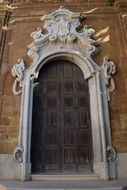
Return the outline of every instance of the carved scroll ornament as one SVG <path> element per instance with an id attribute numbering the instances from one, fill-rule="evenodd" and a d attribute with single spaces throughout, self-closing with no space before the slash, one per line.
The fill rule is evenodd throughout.
<path id="1" fill-rule="evenodd" d="M 79 47 L 84 54 L 88 54 L 89 57 L 92 54 L 97 51 L 97 44 L 95 40 L 93 40 L 93 34 L 96 32 L 92 29 L 87 27 L 87 25 L 83 26 L 82 22 L 86 17 L 86 16 L 79 13 L 74 13 L 68 10 L 63 7 L 60 7 L 59 9 L 50 14 L 42 16 L 41 20 L 43 21 L 44 25 L 42 28 L 37 28 L 37 31 L 32 32 L 31 37 L 33 38 L 34 42 L 28 46 L 29 50 L 28 55 L 32 57 L 34 63 L 38 61 L 40 57 L 44 52 L 48 52 L 51 47 L 53 46 L 54 51 L 55 50 L 59 48 L 69 48 L 73 46 L 74 49 L 75 47 L 75 50 L 79 50 Z M 78 30 L 82 28 L 82 32 L 78 32 Z M 75 46 L 74 48 L 74 44 L 76 44 Z M 44 32 L 47 31 L 46 33 Z"/>
<path id="2" fill-rule="evenodd" d="M 22 83 L 24 75 L 25 67 L 24 61 L 21 59 L 19 59 L 17 64 L 14 65 L 12 69 L 12 76 L 15 77 L 16 77 L 16 78 L 13 85 L 13 90 L 12 88 L 14 95 L 18 95 L 22 93 Z"/>
<path id="3" fill-rule="evenodd" d="M 117 153 L 115 147 L 111 145 L 108 145 L 107 148 L 107 157 L 108 161 L 114 161 L 116 159 Z"/>
<path id="4" fill-rule="evenodd" d="M 16 162 L 21 163 L 23 162 L 23 151 L 24 151 L 22 146 L 20 145 L 18 145 L 15 150 L 14 154 L 15 160 Z"/>
<path id="5" fill-rule="evenodd" d="M 53 53 L 61 50 L 62 49 L 73 51 L 74 50 L 78 52 L 81 51 L 81 53 L 87 57 L 87 58 L 91 59 L 90 57 L 94 52 L 95 54 L 97 49 L 95 40 L 93 40 L 93 34 L 96 32 L 92 29 L 87 27 L 86 24 L 84 27 L 82 23 L 86 16 L 79 13 L 74 13 L 68 10 L 63 7 L 60 7 L 59 9 L 50 14 L 42 16 L 41 20 L 43 21 L 44 25 L 42 28 L 38 28 L 34 33 L 33 31 L 31 35 L 34 41 L 27 47 L 29 48 L 28 55 L 29 56 L 33 59 L 33 65 L 37 63 L 42 56 L 52 51 Z M 16 77 L 13 87 L 13 91 L 14 95 L 20 95 L 22 92 L 22 82 L 24 77 L 25 67 L 24 61 L 21 59 L 19 59 L 17 64 L 14 65 L 12 69 L 12 73 L 13 77 Z M 82 28 L 82 32 L 78 31 Z"/>
<path id="6" fill-rule="evenodd" d="M 102 67 L 104 75 L 105 83 L 107 87 L 107 97 L 109 102 L 110 100 L 110 93 L 112 93 L 115 89 L 115 85 L 114 81 L 112 77 L 116 72 L 116 65 L 112 62 L 108 56 L 105 56 L 103 62 Z"/>

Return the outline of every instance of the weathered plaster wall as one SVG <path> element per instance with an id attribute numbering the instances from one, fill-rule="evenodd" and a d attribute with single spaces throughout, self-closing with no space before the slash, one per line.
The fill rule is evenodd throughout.
<path id="1" fill-rule="evenodd" d="M 61 1 L 52 0 L 45 2 L 37 2 L 22 4 L 12 4 L 11 7 L 7 6 L 7 3 L 0 5 L 0 21 L 1 29 L 0 33 L 1 37 L 0 46 L 0 93 L 0 154 L 13 154 L 15 148 L 18 140 L 19 125 L 20 109 L 20 96 L 14 96 L 12 93 L 12 87 L 14 80 L 11 74 L 11 69 L 18 59 L 22 58 L 26 60 L 26 63 L 30 63 L 30 60 L 27 55 L 27 45 L 32 42 L 30 35 L 36 28 L 41 26 L 40 17 L 45 14 L 49 13 L 57 9 L 61 5 L 73 11 L 84 12 L 87 16 L 85 23 L 90 27 L 95 29 L 96 33 L 95 38 L 100 45 L 100 54 L 94 58 L 96 62 L 100 65 L 102 64 L 104 55 L 109 55 L 114 62 L 117 66 L 117 73 L 114 77 L 116 88 L 115 92 L 112 95 L 110 105 L 110 114 L 111 124 L 113 143 L 119 153 L 117 163 L 122 163 L 123 153 L 127 153 L 127 82 L 127 64 L 126 66 L 127 55 L 127 4 L 126 0 L 121 0 L 117 1 L 113 7 L 106 5 L 106 0 L 91 0 L 90 3 L 80 0 L 75 2 L 71 0 Z M 117 176 L 122 176 L 120 171 Z M 117 168 L 120 170 L 119 164 L 117 164 Z M 127 163 L 126 159 L 124 163 Z"/>

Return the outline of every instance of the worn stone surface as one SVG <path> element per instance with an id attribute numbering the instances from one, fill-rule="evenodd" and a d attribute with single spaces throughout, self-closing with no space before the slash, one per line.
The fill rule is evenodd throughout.
<path id="1" fill-rule="evenodd" d="M 24 183 L 24 182 L 13 180 L 15 181 L 6 180 L 2 181 L 1 179 L 0 182 L 3 186 L 4 186 L 10 189 L 10 190 L 15 189 L 33 190 L 42 189 L 40 190 L 49 189 L 53 189 L 66 190 L 64 189 L 71 190 L 83 190 L 81 189 L 88 190 L 122 190 L 122 188 L 126 186 L 127 183 L 125 179 L 123 180 L 105 181 L 94 180 L 90 180 L 86 181 L 87 180 L 71 181 L 64 181 L 66 180 L 58 181 L 53 180 L 45 181 L 47 180 L 39 181 L 28 181 Z"/>
<path id="2" fill-rule="evenodd" d="M 119 153 L 117 157 L 116 163 L 117 171 L 117 175 L 119 179 L 126 178 L 127 174 L 127 153 Z"/>
<path id="3" fill-rule="evenodd" d="M 6 179 L 4 178 L 9 179 L 18 179 L 19 177 L 20 166 L 14 161 L 14 156 L 13 154 L 9 154 L 5 153 L 7 154 L 0 154 L 0 178 L 2 179 Z"/>

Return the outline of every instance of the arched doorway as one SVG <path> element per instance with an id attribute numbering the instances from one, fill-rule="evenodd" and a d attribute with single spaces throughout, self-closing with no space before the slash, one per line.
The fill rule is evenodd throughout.
<path id="1" fill-rule="evenodd" d="M 14 65 L 12 71 L 14 77 L 16 77 L 13 87 L 13 92 L 16 96 L 22 93 L 19 134 L 18 145 L 16 148 L 14 155 L 19 164 L 20 178 L 22 180 L 27 180 L 31 179 L 31 164 L 32 166 L 32 173 L 36 172 L 59 171 L 85 171 L 90 168 L 92 163 L 93 174 L 98 174 L 101 179 L 108 179 L 110 176 L 110 169 L 112 172 L 112 166 L 114 163 L 114 173 L 116 176 L 115 167 L 115 162 L 109 162 L 108 157 L 110 148 L 112 147 L 112 143 L 110 127 L 110 122 L 108 104 L 110 89 L 107 88 L 107 82 L 111 83 L 112 74 L 114 73 L 113 64 L 106 58 L 102 69 L 102 67 L 96 64 L 92 58 L 92 55 L 98 52 L 97 50 L 96 43 L 93 39 L 94 30 L 90 28 L 85 27 L 82 32 L 78 32 L 78 30 L 82 24 L 81 13 L 74 13 L 64 8 L 60 8 L 51 14 L 45 15 L 41 18 L 44 24 L 42 28 L 32 33 L 33 43 L 29 45 L 29 49 L 28 54 L 33 60 L 29 68 L 25 68 L 24 60 L 19 59 L 18 63 Z M 63 70 L 61 65 L 67 65 L 67 63 L 59 61 L 55 63 L 50 61 L 58 59 L 71 61 L 74 63 L 68 63 L 68 67 L 74 67 L 80 69 L 79 73 L 73 69 L 75 71 L 72 78 L 67 78 L 71 76 L 67 68 L 66 81 L 62 74 Z M 56 75 L 54 74 L 54 84 L 56 80 L 56 84 L 53 88 L 49 81 L 53 81 L 42 77 L 46 76 L 53 65 L 56 67 Z M 79 75 L 84 86 L 83 88 L 79 85 L 77 80 Z M 58 94 L 54 95 L 55 94 L 54 90 L 56 87 Z M 68 84 L 74 80 L 72 87 Z M 111 73 L 108 72 L 109 66 L 111 66 Z M 49 76 L 51 76 L 55 71 L 54 69 Z M 90 120 L 91 122 L 91 132 L 90 129 Z M 69 80 L 67 85 L 64 84 Z M 46 28 L 48 33 L 45 33 Z M 32 142 L 31 139 L 31 132 L 32 134 Z M 62 25 L 63 30 L 60 29 Z M 79 105 L 83 106 L 81 109 Z M 50 137 L 50 131 L 52 135 Z"/>
<path id="2" fill-rule="evenodd" d="M 83 172 L 87 171 L 92 170 L 92 136 L 91 132 L 90 111 L 90 105 L 88 84 L 86 80 L 84 80 L 84 76 L 82 72 L 79 67 L 69 61 L 57 60 L 48 63 L 42 67 L 38 78 L 35 82 L 33 97 L 32 137 L 31 144 L 31 153 L 32 173 L 55 172 Z"/>

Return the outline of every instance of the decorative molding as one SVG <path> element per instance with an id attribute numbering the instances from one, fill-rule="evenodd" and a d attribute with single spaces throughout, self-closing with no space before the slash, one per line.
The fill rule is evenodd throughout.
<path id="1" fill-rule="evenodd" d="M 23 59 L 19 59 L 17 64 L 14 65 L 12 69 L 12 76 L 15 77 L 16 77 L 16 78 L 13 85 L 13 90 L 12 88 L 14 95 L 20 95 L 22 92 L 22 83 L 24 75 L 25 67 L 24 60 Z"/>
<path id="2" fill-rule="evenodd" d="M 112 76 L 116 71 L 116 67 L 113 62 L 110 61 L 109 57 L 105 57 L 102 67 L 98 66 L 93 60 L 91 55 L 95 54 L 98 50 L 96 41 L 93 38 L 94 30 L 85 26 L 83 26 L 82 21 L 87 17 L 79 13 L 74 13 L 62 7 L 51 14 L 45 15 L 40 19 L 43 21 L 43 28 L 39 28 L 31 34 L 33 41 L 28 47 L 29 49 L 28 54 L 33 60 L 30 67 L 25 71 L 25 65 L 23 60 L 19 60 L 19 63 L 14 66 L 12 70 L 12 75 L 16 77 L 15 82 L 13 88 L 13 92 L 17 95 L 22 93 L 22 89 L 23 83 L 25 87 L 23 90 L 21 106 L 20 129 L 19 140 L 22 144 L 24 151 L 21 146 L 21 148 L 17 148 L 15 152 L 15 157 L 19 162 L 19 163 L 23 162 L 21 166 L 21 179 L 26 179 L 30 178 L 31 170 L 30 156 L 31 142 L 32 122 L 33 96 L 33 92 L 35 84 L 35 79 L 37 79 L 40 71 L 43 66 L 53 60 L 58 59 L 64 59 L 73 63 L 77 65 L 82 71 L 84 76 L 84 80 L 88 80 L 90 99 L 90 104 L 91 126 L 92 130 L 93 150 L 93 172 L 100 175 L 101 179 L 108 179 L 109 175 L 108 170 L 108 161 L 111 161 L 115 159 L 115 153 L 113 147 L 107 145 L 111 145 L 111 138 L 110 123 L 108 105 L 108 101 L 110 98 L 110 93 L 115 89 L 115 85 Z M 105 94 L 107 90 L 108 100 Z M 22 88 L 19 91 L 18 88 Z"/>
<path id="3" fill-rule="evenodd" d="M 108 145 L 107 148 L 107 158 L 109 162 L 110 160 L 110 162 L 115 160 L 117 156 L 117 153 L 115 147 L 111 145 Z"/>
<path id="4" fill-rule="evenodd" d="M 39 49 L 38 47 L 34 47 L 29 50 L 31 51 L 28 51 L 28 56 L 30 56 L 34 61 L 35 64 L 39 59 L 39 57 L 40 57 L 38 53 Z"/>
<path id="5" fill-rule="evenodd" d="M 23 152 L 24 150 L 22 146 L 20 145 L 18 145 L 15 150 L 14 153 L 14 155 L 16 162 L 21 163 L 23 162 Z"/>
<path id="6" fill-rule="evenodd" d="M 78 13 L 74 13 L 68 10 L 63 7 L 60 7 L 60 8 L 51 14 L 45 15 L 41 18 L 41 19 L 44 24 L 43 28 L 38 28 L 36 32 L 32 32 L 31 37 L 33 38 L 34 42 L 27 47 L 29 48 L 28 55 L 33 58 L 33 63 L 37 62 L 39 60 L 40 56 L 44 54 L 45 52 L 49 52 L 51 48 L 55 49 L 66 48 L 71 48 L 73 45 L 73 49 L 78 50 L 82 51 L 84 55 L 85 54 L 89 57 L 94 53 L 98 52 L 98 48 L 96 46 L 98 45 L 94 39 L 93 41 L 93 35 L 95 32 L 93 29 L 89 28 L 85 25 L 84 27 L 82 23 L 86 17 L 85 15 Z M 82 27 L 82 32 L 78 32 L 80 28 L 81 29 Z M 48 32 L 45 34 L 44 30 Z"/>
<path id="7" fill-rule="evenodd" d="M 112 77 L 116 72 L 116 64 L 115 66 L 114 62 L 112 62 L 108 56 L 105 56 L 103 62 L 102 67 L 104 75 L 105 83 L 107 87 L 107 97 L 109 102 L 111 98 L 110 99 L 110 95 L 115 89 L 115 85 L 114 81 Z"/>

